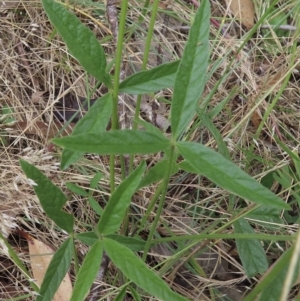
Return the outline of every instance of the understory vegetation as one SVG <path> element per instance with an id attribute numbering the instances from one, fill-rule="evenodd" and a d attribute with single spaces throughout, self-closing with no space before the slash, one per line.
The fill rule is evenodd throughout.
<path id="1" fill-rule="evenodd" d="M 300 172 L 299 146 L 300 134 L 299 62 L 300 8 L 297 0 L 199 1 L 121 1 L 109 0 L 105 3 L 86 0 L 67 1 L 41 0 L 0 2 L 0 147 L 1 151 L 0 190 L 0 300 L 72 301 L 87 300 L 156 300 L 271 301 L 300 300 L 299 286 L 300 282 L 299 188 Z"/>

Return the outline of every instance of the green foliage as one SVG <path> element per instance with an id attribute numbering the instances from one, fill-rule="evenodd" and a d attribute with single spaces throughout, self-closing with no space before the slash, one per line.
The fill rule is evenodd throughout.
<path id="1" fill-rule="evenodd" d="M 86 297 L 91 287 L 99 269 L 102 260 L 103 250 L 103 245 L 102 241 L 96 241 L 87 254 L 80 269 L 75 282 L 73 290 L 71 300 L 69 301 L 74 301 L 85 300 Z"/>
<path id="2" fill-rule="evenodd" d="M 109 154 L 111 158 L 110 174 L 111 186 L 111 196 L 103 210 L 89 191 L 70 183 L 65 186 L 73 192 L 86 198 L 100 218 L 93 231 L 73 235 L 74 217 L 62 210 L 67 200 L 64 194 L 45 176 L 35 167 L 24 161 L 20 162 L 23 171 L 34 183 L 34 189 L 47 216 L 54 221 L 60 229 L 67 231 L 70 235 L 55 254 L 43 282 L 38 300 L 50 300 L 70 265 L 74 250 L 73 238 L 91 246 L 83 262 L 76 279 L 72 300 L 84 300 L 96 276 L 103 253 L 105 251 L 122 274 L 147 293 L 165 301 L 174 300 L 182 301 L 187 299 L 172 291 L 154 269 L 150 269 L 134 252 L 144 250 L 146 256 L 151 244 L 165 201 L 170 177 L 180 169 L 204 176 L 217 185 L 245 200 L 265 206 L 251 212 L 253 216 L 269 215 L 269 219 L 283 209 L 290 209 L 289 205 L 248 175 L 232 162 L 225 143 L 210 117 L 204 116 L 204 109 L 199 113 L 199 117 L 217 140 L 220 154 L 199 143 L 183 141 L 189 139 L 182 136 L 189 131 L 189 126 L 197 112 L 197 106 L 206 83 L 209 58 L 210 5 L 208 0 L 202 0 L 194 19 L 181 61 L 165 64 L 150 70 L 139 72 L 126 79 L 119 85 L 117 81 L 113 85 L 106 71 L 106 58 L 102 47 L 91 31 L 87 28 L 70 12 L 57 2 L 50 0 L 43 0 L 43 5 L 50 20 L 62 37 L 73 55 L 87 72 L 105 84 L 109 90 L 78 123 L 71 136 L 53 139 L 54 144 L 64 147 L 61 166 L 64 169 L 73 164 L 85 153 Z M 114 121 L 118 120 L 116 91 L 134 94 L 149 93 L 168 87 L 174 87 L 173 99 L 171 103 L 171 139 L 148 122 L 140 121 L 145 130 L 117 130 L 117 122 L 113 122 L 112 130 L 105 131 L 110 118 Z M 149 206 L 149 214 L 159 198 L 155 220 L 152 224 L 147 242 L 138 237 L 127 237 L 118 233 L 122 223 L 127 224 L 127 214 L 132 198 L 139 188 L 149 185 L 158 181 L 162 181 L 153 200 Z M 237 239 L 237 245 L 240 257 L 247 275 L 251 277 L 265 272 L 268 266 L 265 253 L 259 241 L 248 237 L 247 234 L 254 234 L 252 227 L 239 215 L 222 228 L 234 225 L 235 233 L 241 234 L 244 239 Z M 115 155 L 135 154 L 150 154 L 164 151 L 163 159 L 155 164 L 144 176 L 146 165 L 144 161 L 133 171 L 129 173 L 115 189 L 114 166 Z M 90 188 L 95 189 L 102 175 L 97 173 L 90 184 Z M 120 25 L 125 19 L 126 2 L 122 7 Z M 117 298 L 121 300 L 127 289 L 123 287 Z M 115 68 L 115 79 L 119 78 L 119 68 Z M 117 53 L 116 61 L 121 62 L 121 53 Z M 123 37 L 124 28 L 120 28 L 119 34 Z M 132 286 L 131 291 L 139 298 Z M 189 242 L 190 235 L 183 238 Z M 180 163 L 182 157 L 186 160 Z M 197 243 L 201 240 L 199 235 Z M 171 238 L 176 241 L 176 236 Z"/>
<path id="3" fill-rule="evenodd" d="M 209 20 L 210 16 L 210 8 L 209 1 L 203 1 L 195 16 L 194 23 L 190 30 L 189 37 L 185 47 L 182 59 L 177 72 L 175 81 L 174 92 L 171 109 L 171 120 L 172 134 L 175 139 L 184 131 L 194 116 L 197 103 L 203 91 L 206 81 L 209 58 L 209 28 L 210 24 Z"/>
<path id="4" fill-rule="evenodd" d="M 193 142 L 178 142 L 177 145 L 180 152 L 197 173 L 202 174 L 221 187 L 243 198 L 262 205 L 268 205 L 274 208 L 289 209 L 290 207 L 266 188 L 258 183 L 239 168 L 223 157 L 223 156 L 204 146 Z"/>
<path id="5" fill-rule="evenodd" d="M 180 61 L 173 62 L 161 65 L 152 69 L 139 72 L 127 78 L 122 82 L 121 82 L 119 87 L 119 91 L 130 94 L 144 94 L 154 92 L 161 90 L 165 88 L 169 88 L 174 86 L 175 77 L 177 72 Z"/>
<path id="6" fill-rule="evenodd" d="M 104 248 L 108 255 L 116 266 L 130 279 L 136 283 L 140 287 L 150 294 L 162 300 L 186 301 L 186 299 L 173 292 L 169 287 L 156 273 L 149 269 L 145 263 L 141 259 L 137 258 L 133 252 L 124 246 L 111 239 L 105 238 L 104 241 Z"/>
<path id="7" fill-rule="evenodd" d="M 2 111 L 0 115 L 0 123 L 6 125 L 7 125 L 16 121 L 14 117 L 13 118 L 14 109 L 6 105 L 5 104 L 2 108 Z"/>
<path id="8" fill-rule="evenodd" d="M 154 153 L 168 149 L 170 147 L 170 143 L 168 139 L 164 137 L 155 135 L 155 134 L 148 132 L 136 130 L 112 130 L 107 132 L 101 132 L 94 134 L 83 134 L 60 138 L 53 139 L 53 142 L 68 149 L 85 152 L 101 154 L 141 154 Z"/>
<path id="9" fill-rule="evenodd" d="M 37 168 L 25 161 L 21 160 L 20 163 L 23 170 L 27 177 L 34 182 L 32 183 L 35 192 L 39 199 L 43 209 L 49 217 L 51 219 L 55 222 L 57 226 L 69 233 L 73 232 L 74 219 L 73 215 L 69 214 L 62 210 L 62 208 L 65 204 L 67 200 L 66 196 L 62 192 L 59 188 L 54 185 L 49 179 L 40 172 Z"/>
<path id="10" fill-rule="evenodd" d="M 97 133 L 99 131 L 105 131 L 110 119 L 112 111 L 112 101 L 111 94 L 106 94 L 95 102 L 93 106 L 93 109 L 88 111 L 85 118 L 80 119 L 74 128 L 72 134 L 73 135 L 93 133 Z M 65 169 L 73 163 L 77 161 L 83 154 L 79 152 L 74 152 L 73 150 L 65 149 L 63 152 L 61 162 L 61 169 Z"/>
<path id="11" fill-rule="evenodd" d="M 103 49 L 99 42 L 91 30 L 83 25 L 79 19 L 60 4 L 51 0 L 43 0 L 42 3 L 47 14 L 50 20 L 66 43 L 71 53 L 79 62 L 86 71 L 110 87 L 111 83 L 110 77 L 106 72 L 106 57 Z"/>
<path id="12" fill-rule="evenodd" d="M 120 226 L 123 220 L 128 207 L 129 207 L 132 197 L 138 187 L 142 175 L 146 167 L 144 162 L 142 162 L 139 167 L 128 176 L 117 188 L 111 196 L 111 197 L 105 208 L 97 227 L 98 232 L 102 235 L 112 234 L 116 232 Z"/>
<path id="13" fill-rule="evenodd" d="M 238 240 L 237 238 L 236 242 L 237 248 L 240 255 L 241 260 L 245 269 L 246 275 L 250 278 L 258 274 L 263 274 L 268 268 L 268 263 L 266 255 L 264 250 L 261 244 L 258 240 Z M 241 218 L 234 223 L 234 227 L 235 233 L 255 233 L 253 229 L 245 219 Z"/>
<path id="14" fill-rule="evenodd" d="M 74 245 L 73 239 L 70 237 L 63 243 L 53 256 L 45 275 L 44 279 L 39 292 L 40 295 L 37 297 L 36 301 L 51 301 L 55 293 L 59 286 L 69 269 L 73 255 Z"/>

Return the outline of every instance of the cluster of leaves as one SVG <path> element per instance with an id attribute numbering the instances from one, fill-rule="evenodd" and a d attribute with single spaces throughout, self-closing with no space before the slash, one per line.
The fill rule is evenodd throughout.
<path id="1" fill-rule="evenodd" d="M 46 177 L 35 167 L 25 161 L 21 161 L 21 166 L 27 177 L 35 182 L 34 189 L 45 212 L 61 230 L 67 232 L 69 236 L 54 255 L 39 291 L 38 301 L 50 301 L 69 268 L 74 255 L 74 240 L 78 240 L 91 246 L 81 266 L 78 270 L 71 300 L 84 300 L 97 274 L 104 251 L 112 261 L 128 279 L 136 284 L 146 292 L 162 300 L 187 300 L 186 298 L 172 291 L 166 283 L 137 256 L 133 253 L 142 249 L 146 255 L 165 200 L 170 176 L 180 169 L 185 171 L 202 175 L 234 195 L 257 204 L 253 213 L 258 215 L 262 212 L 269 214 L 271 210 L 278 211 L 291 208 L 268 189 L 260 184 L 231 162 L 225 145 L 220 143 L 220 149 L 225 149 L 222 155 L 199 143 L 184 141 L 182 137 L 196 113 L 208 124 L 204 114 L 205 106 L 197 106 L 207 80 L 207 69 L 210 55 L 209 46 L 210 7 L 208 0 L 203 0 L 195 16 L 181 60 L 136 73 L 119 84 L 118 64 L 120 57 L 116 57 L 115 78 L 114 82 L 107 70 L 106 56 L 102 47 L 92 32 L 60 4 L 52 0 L 42 0 L 43 6 L 49 18 L 66 43 L 71 53 L 80 63 L 86 71 L 107 86 L 109 92 L 95 102 L 93 108 L 78 122 L 71 136 L 52 140 L 55 144 L 64 148 L 60 168 L 65 169 L 80 158 L 85 153 L 107 154 L 111 156 L 111 196 L 105 208 L 101 208 L 94 199 L 89 198 L 91 206 L 101 216 L 93 231 L 78 234 L 74 234 L 74 216 L 61 209 L 67 201 L 66 196 Z M 174 88 L 171 110 L 171 138 L 167 137 L 150 123 L 139 121 L 145 130 L 118 130 L 117 125 L 117 111 L 118 93 L 139 94 L 151 93 L 169 87 Z M 161 180 L 162 182 L 158 189 L 160 195 L 157 214 L 146 243 L 137 237 L 124 237 L 117 234 L 134 194 L 139 188 Z M 233 219 L 235 234 L 226 237 L 237 238 L 237 247 L 247 275 L 251 277 L 258 273 L 263 274 L 268 268 L 268 263 L 265 253 L 252 228 L 244 218 L 244 214 Z M 144 161 L 114 190 L 114 155 L 159 153 L 163 152 L 164 158 L 145 174 L 146 165 Z M 271 280 L 278 276 L 280 269 L 276 269 L 245 299 L 252 300 L 262 291 L 269 289 Z M 205 238 L 218 238 L 217 232 L 205 236 L 190 236 L 189 240 L 199 241 Z M 280 261 L 281 265 L 289 261 L 293 253 L 291 248 Z M 105 131 L 111 117 L 113 129 Z M 125 295 L 126 289 L 119 292 L 118 301 Z M 122 49 L 122 35 L 119 36 L 118 49 Z M 99 181 L 97 174 L 91 186 Z M 69 185 L 70 190 L 76 191 L 76 187 Z M 182 157 L 181 163 L 177 163 L 179 157 Z M 124 25 L 120 20 L 120 28 Z M 264 239 L 269 239 L 265 234 Z"/>

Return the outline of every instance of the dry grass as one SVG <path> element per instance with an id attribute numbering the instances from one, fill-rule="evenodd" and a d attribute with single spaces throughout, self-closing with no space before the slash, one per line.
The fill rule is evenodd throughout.
<path id="1" fill-rule="evenodd" d="M 0 219 L 1 231 L 9 236 L 9 240 L 21 259 L 28 263 L 26 244 L 13 234 L 15 227 L 20 227 L 36 238 L 56 248 L 62 243 L 64 236 L 43 213 L 38 201 L 20 168 L 19 159 L 24 158 L 39 168 L 70 197 L 66 210 L 74 214 L 76 221 L 75 231 L 82 232 L 90 225 L 95 225 L 97 217 L 85 199 L 67 192 L 64 184 L 69 181 L 86 189 L 95 172 L 101 172 L 104 176 L 93 194 L 102 206 L 109 197 L 109 163 L 106 157 L 88 156 L 64 172 L 58 170 L 60 150 L 53 148 L 48 138 L 61 127 L 53 114 L 54 103 L 70 90 L 75 95 L 84 97 L 97 84 L 92 77 L 87 77 L 84 71 L 70 55 L 61 39 L 55 34 L 39 1 L 5 2 L 12 7 L 0 8 L 0 106 L 13 108 L 14 124 L 1 124 L 0 132 L 2 141 L 0 171 Z M 219 84 L 208 105 L 208 111 L 218 106 L 222 100 L 228 99 L 213 118 L 214 124 L 221 134 L 235 163 L 259 180 L 272 171 L 289 172 L 290 186 L 285 188 L 275 180 L 272 189 L 286 201 L 292 201 L 291 189 L 299 180 L 293 176 L 291 160 L 274 137 L 291 149 L 298 152 L 299 138 L 299 51 L 291 53 L 287 47 L 294 39 L 276 41 L 277 52 L 272 53 L 266 48 L 265 39 L 261 32 L 256 34 L 235 58 L 235 54 L 246 34 L 240 24 L 227 16 L 226 25 L 232 39 L 227 39 L 211 26 L 212 49 L 210 70 L 215 69 L 207 84 L 204 98 Z M 258 282 L 259 278 L 247 279 L 233 241 L 216 241 L 205 245 L 199 243 L 181 254 L 188 258 L 192 251 L 206 275 L 186 265 L 174 255 L 187 246 L 162 244 L 150 250 L 148 262 L 159 270 L 174 289 L 193 300 L 211 300 L 214 288 L 237 301 Z M 232 208 L 228 194 L 204 178 L 182 172 L 172 177 L 166 203 L 157 235 L 208 233 L 219 228 L 229 222 L 235 210 L 247 208 L 248 204 L 238 202 Z M 180 58 L 194 8 L 183 0 L 172 4 L 162 3 L 157 22 L 152 51 L 148 66 L 153 67 L 160 63 Z M 24 295 L 26 300 L 33 300 L 28 295 L 29 286 L 13 263 L 7 258 L 5 250 L 0 251 L 0 299 L 6 299 Z M 105 15 L 89 6 L 75 5 L 75 11 L 82 21 L 92 29 L 105 48 L 109 60 L 113 60 L 115 47 Z M 140 68 L 148 19 L 142 25 L 134 30 L 134 38 L 128 38 L 124 50 L 124 69 L 127 76 Z M 144 215 L 157 186 L 153 185 L 143 189 L 135 199 L 130 216 L 130 231 L 135 231 L 140 217 Z M 217 148 L 216 138 L 196 119 L 190 130 L 190 139 Z M 101 286 L 103 300 L 108 300 L 117 294 L 120 283 L 114 279 L 118 272 L 111 265 Z M 296 232 L 296 226 L 290 221 L 272 228 L 252 221 L 254 228 L 262 233 L 274 233 L 289 234 Z M 293 73 L 285 89 L 271 111 L 261 131 L 259 127 L 263 114 L 269 109 L 289 71 Z M 277 245 L 264 243 L 270 262 L 275 261 L 283 251 L 289 247 L 289 243 Z M 220 18 L 226 15 L 226 5 L 221 1 L 212 1 L 212 16 Z M 128 19 L 128 26 L 140 16 L 140 2 L 131 1 Z M 279 10 L 287 11 L 296 1 L 279 2 Z M 78 252 L 81 260 L 87 251 L 87 247 L 78 244 Z M 146 236 L 155 212 L 149 217 L 142 234 Z M 261 16 L 266 7 L 257 3 L 256 16 Z M 36 97 L 38 91 L 49 91 L 48 99 Z M 167 90 L 155 97 L 170 99 L 171 91 Z M 168 117 L 168 105 L 163 105 L 160 113 Z M 98 97 L 105 91 L 100 87 L 91 97 Z M 292 68 L 288 65 L 294 54 L 297 62 Z M 160 157 L 153 156 L 146 159 L 154 164 Z M 295 202 L 293 215 L 298 216 L 298 207 Z M 60 92 L 54 96 L 55 88 L 60 88 Z M 227 232 L 233 231 L 228 223 Z M 152 104 L 153 98 L 149 97 L 147 101 Z M 131 102 L 128 109 L 133 110 Z"/>

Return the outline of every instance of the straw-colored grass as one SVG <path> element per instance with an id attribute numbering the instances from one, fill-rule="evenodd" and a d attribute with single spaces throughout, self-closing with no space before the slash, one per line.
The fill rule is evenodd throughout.
<path id="1" fill-rule="evenodd" d="M 13 122 L 6 124 L 0 120 L 1 157 L 0 168 L 0 231 L 5 234 L 19 256 L 30 268 L 26 244 L 14 232 L 16 226 L 56 249 L 65 237 L 44 214 L 34 193 L 19 165 L 19 159 L 24 159 L 32 163 L 45 173 L 70 199 L 65 209 L 74 214 L 76 222 L 75 231 L 79 232 L 97 223 L 97 217 L 86 200 L 67 191 L 64 183 L 71 182 L 85 189 L 96 172 L 101 172 L 103 176 L 93 195 L 100 205 L 104 205 L 109 196 L 109 159 L 89 154 L 64 172 L 59 170 L 61 150 L 51 145 L 50 138 L 63 126 L 53 115 L 54 103 L 69 91 L 76 97 L 86 97 L 96 84 L 96 80 L 87 75 L 78 63 L 68 52 L 64 43 L 52 27 L 39 1 L 30 0 L 17 2 L 5 1 L 7 7 L 0 3 L 0 108 L 10 108 Z M 247 172 L 260 181 L 272 172 L 277 180 L 273 181 L 272 190 L 286 201 L 293 200 L 292 189 L 300 181 L 291 160 L 278 141 L 297 153 L 299 142 L 299 50 L 292 51 L 290 46 L 297 37 L 287 30 L 287 37 L 274 38 L 274 31 L 268 38 L 273 44 L 268 48 L 266 36 L 260 30 L 253 36 L 235 58 L 235 54 L 247 35 L 239 22 L 231 17 L 223 1 L 211 1 L 213 17 L 221 21 L 222 17 L 231 39 L 225 38 L 219 30 L 211 25 L 211 62 L 209 70 L 213 70 L 205 89 L 203 101 L 222 79 L 209 102 L 208 112 L 227 100 L 213 118 L 214 125 L 218 129 L 230 152 L 232 160 Z M 174 256 L 186 246 L 180 244 L 161 244 L 151 249 L 146 262 L 151 266 L 155 266 L 174 290 L 193 300 L 211 300 L 215 289 L 235 300 L 239 300 L 260 281 L 259 276 L 247 279 L 236 250 L 235 242 L 219 240 L 195 245 L 181 259 Z M 167 236 L 174 234 L 208 233 L 226 224 L 237 210 L 247 208 L 248 204 L 241 202 L 232 209 L 228 194 L 203 177 L 181 172 L 172 177 L 166 203 L 156 235 Z M 181 56 L 195 8 L 190 2 L 182 1 L 162 2 L 156 25 L 148 67 L 177 59 Z M 127 76 L 140 69 L 149 17 L 140 25 L 135 26 L 141 13 L 141 1 L 131 1 L 128 13 L 128 27 L 133 33 L 125 38 L 123 70 Z M 110 61 L 114 59 L 115 42 L 111 34 L 109 24 L 104 13 L 105 5 L 94 2 L 103 8 L 72 2 L 69 7 L 95 34 L 104 47 Z M 0 250 L 0 300 L 23 296 L 27 300 L 35 299 L 27 282 L 7 255 L 4 248 Z M 252 226 L 260 233 L 277 234 L 294 234 L 297 229 L 294 223 L 299 215 L 299 208 L 295 201 L 294 211 L 283 216 L 285 224 L 267 222 L 263 224 L 250 220 Z M 141 190 L 135 197 L 130 210 L 129 229 L 132 233 L 138 229 L 138 221 L 144 215 L 157 186 L 153 185 Z M 117 293 L 122 280 L 115 268 L 111 264 L 100 284 L 102 300 L 112 300 Z M 189 139 L 201 142 L 217 150 L 216 139 L 197 118 L 190 128 Z M 168 117 L 172 90 L 166 90 L 145 99 L 150 108 L 156 99 L 160 101 L 159 114 Z M 263 243 L 271 264 L 289 247 L 289 243 Z M 191 252 L 196 254 L 196 260 L 203 270 L 203 274 L 184 264 Z M 296 0 L 278 1 L 277 10 L 287 13 L 296 4 Z M 123 97 L 126 116 L 130 119 L 134 110 L 133 101 Z M 263 1 L 256 1 L 256 17 L 260 18 L 266 8 Z M 277 102 L 273 102 L 289 72 L 293 73 Z M 146 237 L 155 213 L 151 213 L 140 236 Z M 89 248 L 83 245 L 78 245 L 77 251 L 81 261 Z M 259 128 L 263 115 L 274 104 L 262 129 Z M 100 86 L 90 97 L 97 98 L 106 91 Z M 160 157 L 146 156 L 149 166 L 157 161 Z M 290 67 L 291 56 L 296 56 L 295 65 Z M 117 165 L 117 177 L 121 182 L 121 174 Z M 143 111 L 143 117 L 149 120 L 151 116 Z M 73 125 L 67 125 L 66 130 L 70 134 Z M 280 183 L 285 174 L 286 187 Z M 151 298 L 141 295 L 143 301 Z M 41 97 L 39 91 L 48 92 Z M 57 87 L 61 91 L 54 96 Z M 228 233 L 233 229 L 228 225 Z"/>

